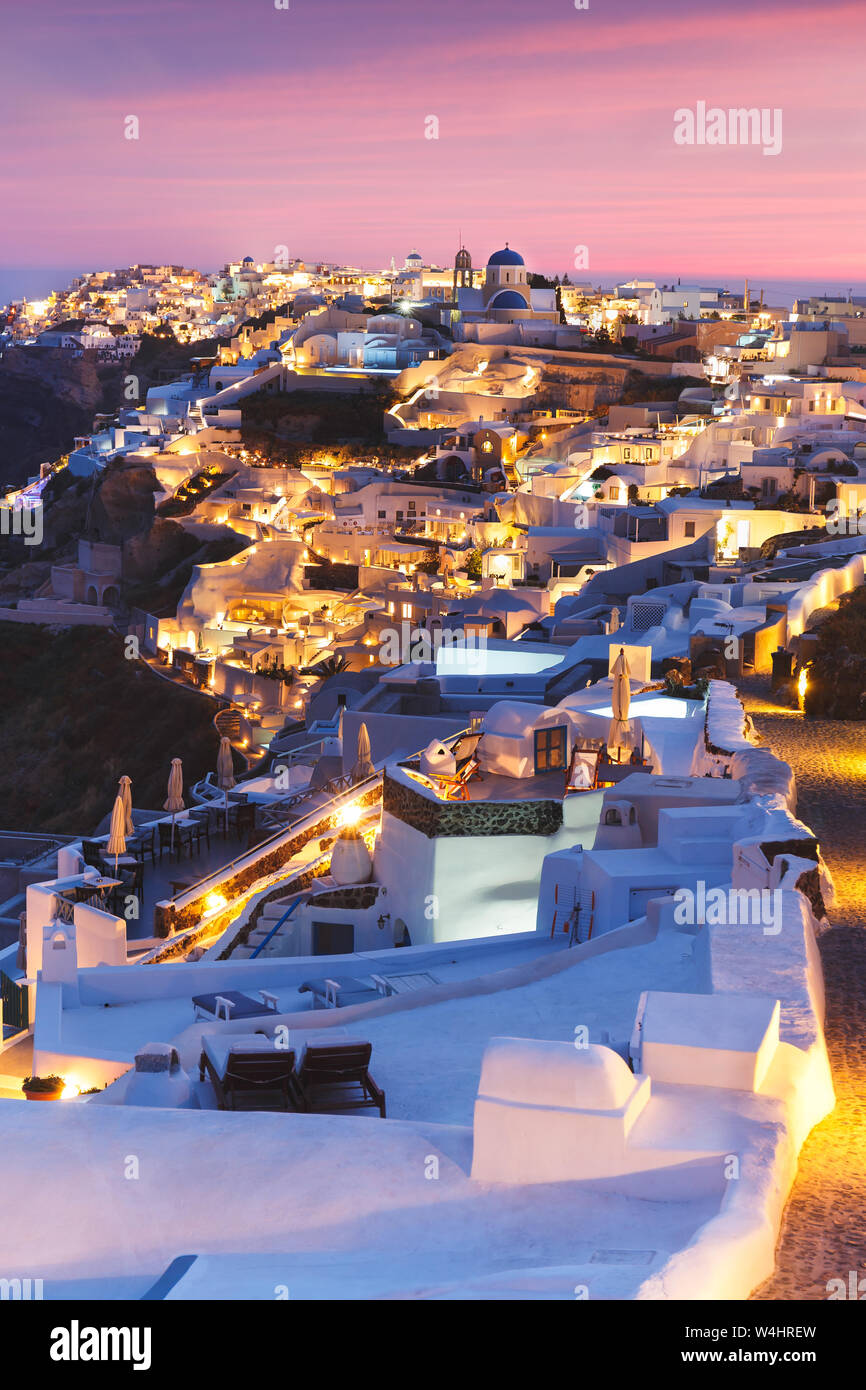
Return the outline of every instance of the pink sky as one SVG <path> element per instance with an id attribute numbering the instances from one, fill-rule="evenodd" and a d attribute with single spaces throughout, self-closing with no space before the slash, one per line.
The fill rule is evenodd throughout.
<path id="1" fill-rule="evenodd" d="M 426 259 L 452 262 L 459 230 L 477 262 L 508 239 L 534 268 L 596 279 L 608 272 L 851 280 L 862 278 L 866 115 L 858 65 L 866 36 L 866 7 L 861 0 L 823 4 L 735 0 L 713 7 L 686 0 L 592 0 L 586 12 L 565 0 L 443 0 L 434 7 L 387 0 L 293 0 L 287 12 L 264 0 L 151 0 L 144 6 L 50 0 L 3 17 L 5 139 L 0 150 L 0 178 L 7 193 L 0 235 L 0 265 L 98 267 L 137 261 L 181 261 L 209 268 L 242 254 L 269 260 L 280 243 L 302 257 L 378 267 L 416 247 Z M 756 148 L 679 147 L 673 142 L 674 110 L 706 104 L 782 108 L 784 149 L 775 159 Z M 139 117 L 140 140 L 123 139 L 124 116 Z M 573 269 L 577 245 L 589 247 L 589 272 Z M 439 139 L 424 139 L 425 116 L 439 119 Z"/>

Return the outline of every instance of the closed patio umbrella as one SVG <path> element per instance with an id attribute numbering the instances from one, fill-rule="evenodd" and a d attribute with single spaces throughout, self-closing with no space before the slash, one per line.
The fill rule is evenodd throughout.
<path id="1" fill-rule="evenodd" d="M 123 803 L 125 820 L 125 833 L 127 837 L 132 834 L 134 830 L 134 826 L 132 814 L 131 778 L 124 774 L 119 780 L 119 794 Z"/>
<path id="2" fill-rule="evenodd" d="M 624 751 L 629 752 L 632 746 L 631 737 L 631 726 L 628 719 L 630 704 L 630 667 L 622 647 L 612 669 L 613 679 L 612 702 L 613 717 L 610 724 L 608 739 L 608 750 Z"/>
<path id="3" fill-rule="evenodd" d="M 171 848 L 173 852 L 174 830 L 176 813 L 185 809 L 183 798 L 183 781 L 182 762 L 180 758 L 174 758 L 171 763 L 171 767 L 167 789 L 167 798 L 164 804 L 164 809 L 172 814 Z"/>
<path id="4" fill-rule="evenodd" d="M 356 762 L 352 770 L 352 779 L 355 783 L 363 781 L 375 774 L 375 769 L 371 759 L 371 745 L 368 731 L 365 722 L 360 722 L 357 739 L 357 755 Z"/>
<path id="5" fill-rule="evenodd" d="M 118 857 L 126 853 L 126 830 L 125 825 L 126 815 L 122 795 L 118 794 L 115 800 L 111 815 L 110 830 L 106 851 L 109 855 L 113 854 L 115 863 L 115 875 L 117 871 Z"/>
<path id="6" fill-rule="evenodd" d="M 226 836 L 228 833 L 228 790 L 235 786 L 235 779 L 233 773 L 233 763 L 230 739 L 226 736 L 221 737 L 217 761 L 217 786 L 224 791 L 225 820 Z"/>

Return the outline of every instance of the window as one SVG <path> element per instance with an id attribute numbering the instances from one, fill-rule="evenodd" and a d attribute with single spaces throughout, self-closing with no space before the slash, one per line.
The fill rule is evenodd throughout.
<path id="1" fill-rule="evenodd" d="M 564 769 L 566 764 L 566 726 L 561 725 L 536 730 L 534 735 L 535 751 L 535 774 L 557 769 Z"/>
<path id="2" fill-rule="evenodd" d="M 684 525 L 684 534 L 686 538 L 695 538 L 695 521 L 686 521 Z"/>
<path id="3" fill-rule="evenodd" d="M 402 618 L 411 620 L 413 615 L 412 605 L 408 603 L 402 603 Z"/>
<path id="4" fill-rule="evenodd" d="M 377 515 L 378 519 L 386 519 L 386 512 L 383 510 L 378 510 Z"/>
<path id="5" fill-rule="evenodd" d="M 631 447 L 623 447 L 623 461 L 631 461 Z"/>

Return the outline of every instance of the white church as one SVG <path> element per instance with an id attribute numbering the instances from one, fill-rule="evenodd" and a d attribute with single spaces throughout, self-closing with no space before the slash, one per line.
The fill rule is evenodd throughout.
<path id="1" fill-rule="evenodd" d="M 471 260 L 465 248 L 461 248 L 455 260 L 454 307 L 463 321 L 484 321 L 508 323 L 521 320 L 543 320 L 560 323 L 554 288 L 530 288 L 529 276 L 523 257 L 507 245 L 496 251 L 488 258 L 483 285 L 473 289 L 471 282 Z"/>

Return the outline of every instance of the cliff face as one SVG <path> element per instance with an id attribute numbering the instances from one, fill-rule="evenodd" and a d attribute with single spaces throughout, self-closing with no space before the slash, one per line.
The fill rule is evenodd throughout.
<path id="1" fill-rule="evenodd" d="M 91 537 L 112 544 L 118 544 L 150 528 L 155 517 L 154 494 L 160 490 L 160 485 L 152 468 L 147 464 L 135 461 L 119 459 L 110 464 L 96 479 L 87 512 L 87 526 Z"/>
<path id="2" fill-rule="evenodd" d="M 94 413 L 115 408 L 120 398 L 124 366 L 116 364 L 97 366 L 92 356 L 74 358 L 57 350 L 12 348 L 0 359 L 0 483 L 19 485 L 38 470 L 41 463 L 53 460 L 70 448 L 76 435 L 91 432 Z"/>
<path id="3" fill-rule="evenodd" d="M 123 639 L 116 633 L 94 628 L 58 628 L 0 623 L 4 655 L 3 699 L 0 703 L 0 792 L 6 824 L 23 829 L 90 834 L 111 809 L 120 774 L 132 776 L 134 805 L 161 808 L 171 759 L 181 757 L 187 786 L 215 767 L 219 740 L 213 725 L 214 703 L 206 697 L 160 680 L 136 662 L 125 659 Z"/>

